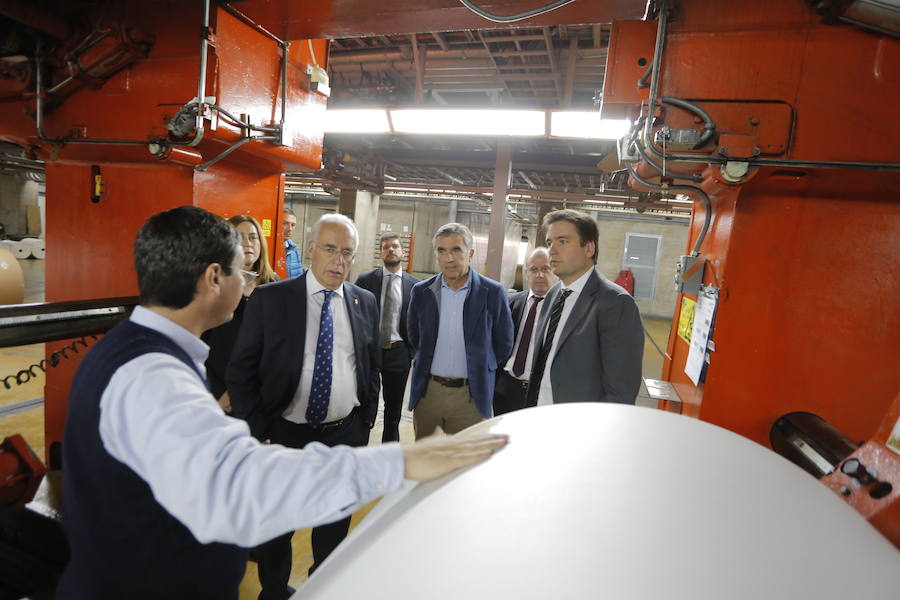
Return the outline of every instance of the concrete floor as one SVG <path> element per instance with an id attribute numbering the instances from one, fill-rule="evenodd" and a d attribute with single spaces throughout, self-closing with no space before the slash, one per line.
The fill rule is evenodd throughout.
<path id="1" fill-rule="evenodd" d="M 0 439 L 15 433 L 21 434 L 40 458 L 44 461 L 44 425 L 42 401 L 44 378 L 43 373 L 21 386 L 12 385 L 10 390 L 0 383 Z M 670 329 L 670 322 L 648 318 L 644 323 L 646 332 L 643 366 L 643 377 L 659 378 L 662 372 L 663 356 L 660 350 L 666 346 Z M 27 346 L 0 349 L 0 378 L 13 374 L 44 359 L 44 344 L 35 344 Z M 299 530 L 293 538 L 294 562 L 290 584 L 298 589 L 307 578 L 307 571 L 312 562 L 310 542 L 310 530 Z M 43 261 L 31 259 L 19 261 L 25 278 L 25 302 L 43 302 L 44 295 Z M 256 600 L 260 588 L 255 563 L 250 562 L 240 587 L 240 600 Z M 404 411 L 400 427 L 401 443 L 406 444 L 413 442 L 412 412 Z M 383 424 L 381 407 L 378 418 L 370 436 L 370 444 L 380 443 Z M 646 387 L 642 384 L 637 405 L 655 407 L 656 403 L 647 396 Z M 375 505 L 376 501 L 359 510 L 353 517 L 351 527 L 355 526 Z M 16 408 L 15 412 L 3 412 Z"/>

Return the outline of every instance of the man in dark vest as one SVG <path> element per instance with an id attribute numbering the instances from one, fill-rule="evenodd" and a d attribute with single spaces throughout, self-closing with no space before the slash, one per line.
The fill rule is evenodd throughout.
<path id="1" fill-rule="evenodd" d="M 287 532 L 344 518 L 366 502 L 400 487 L 402 479 L 429 480 L 483 459 L 507 443 L 503 435 L 460 440 L 443 436 L 402 448 L 395 443 L 369 448 L 310 446 L 303 450 L 261 444 L 251 437 L 245 422 L 225 416 L 206 386 L 203 364 L 209 348 L 199 339 L 202 332 L 228 321 L 240 297 L 243 278 L 239 237 L 223 219 L 196 207 L 181 207 L 155 215 L 139 230 L 134 250 L 141 304 L 128 319 L 109 332 L 84 359 L 73 381 L 63 447 L 64 479 L 64 523 L 72 556 L 57 590 L 57 599 L 131 598 L 236 599 L 247 556 L 243 549 Z"/>

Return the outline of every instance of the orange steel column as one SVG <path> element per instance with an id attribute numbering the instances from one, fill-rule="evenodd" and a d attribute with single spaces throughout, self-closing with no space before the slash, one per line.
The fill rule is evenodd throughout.
<path id="1" fill-rule="evenodd" d="M 665 38 L 657 96 L 688 100 L 706 110 L 716 124 L 714 143 L 698 150 L 679 150 L 698 155 L 697 162 L 666 162 L 667 175 L 677 172 L 702 175 L 700 186 L 710 194 L 713 211 L 712 224 L 699 250 L 705 265 L 704 283 L 720 289 L 710 360 L 705 381 L 695 388 L 684 372 L 689 346 L 671 329 L 663 378 L 674 383 L 683 401 L 683 413 L 723 426 L 765 445 L 771 423 L 786 411 L 813 411 L 855 440 L 866 438 L 878 425 L 900 386 L 900 277 L 900 151 L 900 125 L 887 109 L 890 99 L 900 97 L 900 41 L 849 26 L 826 26 L 803 2 L 730 3 L 726 11 L 715 0 L 686 0 L 676 3 Z M 606 115 L 635 108 L 648 100 L 648 91 L 635 85 L 653 58 L 656 22 L 614 23 L 604 93 Z M 671 104 L 656 104 L 654 134 L 664 125 L 677 129 L 701 128 L 704 120 Z M 856 169 L 849 165 L 815 168 L 798 161 L 893 163 L 893 167 Z M 703 224 L 704 209 L 694 193 L 695 202 L 687 252 L 693 247 Z M 724 160 L 749 163 L 749 172 L 729 182 L 718 163 Z M 655 171 L 642 159 L 635 170 L 645 180 L 660 181 Z M 678 322 L 682 296 L 678 297 L 674 323 Z"/>
<path id="2" fill-rule="evenodd" d="M 105 80 L 79 90 L 57 103 L 46 97 L 42 131 L 45 138 L 137 140 L 142 144 L 84 144 L 41 140 L 36 132 L 34 100 L 22 100 L 14 111 L 11 104 L 0 115 L 0 135 L 29 149 L 46 160 L 46 300 L 57 301 L 136 295 L 137 289 L 132 264 L 132 246 L 137 229 L 151 214 L 180 205 L 197 205 L 226 217 L 237 213 L 252 214 L 265 226 L 273 262 L 283 270 L 283 247 L 280 242 L 284 170 L 313 170 L 320 167 L 326 97 L 310 91 L 306 67 L 316 62 L 324 68 L 327 49 L 325 40 L 312 40 L 315 61 L 306 40 L 291 43 L 287 55 L 284 141 L 249 141 L 204 171 L 194 169 L 248 135 L 248 131 L 232 123 L 221 112 L 207 111 L 202 140 L 194 146 L 174 146 L 159 159 L 150 152 L 149 141 L 172 140 L 166 127 L 180 109 L 198 95 L 202 2 L 179 3 L 177 18 L 173 18 L 171 2 L 152 1 L 119 4 L 102 19 L 94 5 L 60 7 L 60 11 L 81 11 L 81 22 L 136 29 L 152 43 L 146 56 Z M 205 97 L 238 119 L 259 126 L 278 125 L 282 115 L 282 46 L 267 33 L 211 3 L 208 59 L 205 74 Z M 77 356 L 48 371 L 45 392 L 45 422 L 47 455 L 51 466 L 58 467 L 69 385 L 79 360 Z M 66 48 L 76 45 L 87 33 L 73 30 L 71 39 L 45 45 L 44 90 L 52 86 L 53 68 Z M 47 343 L 47 355 L 60 347 L 60 343 Z"/>

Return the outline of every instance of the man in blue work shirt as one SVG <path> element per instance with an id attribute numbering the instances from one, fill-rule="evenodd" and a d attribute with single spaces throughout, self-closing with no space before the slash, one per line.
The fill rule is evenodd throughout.
<path id="1" fill-rule="evenodd" d="M 303 274 L 302 259 L 298 247 L 291 237 L 293 230 L 297 223 L 297 219 L 295 213 L 289 208 L 285 207 L 283 217 L 283 236 L 285 252 L 287 278 L 291 279 Z"/>
<path id="2" fill-rule="evenodd" d="M 448 223 L 438 229 L 433 238 L 433 246 L 441 273 L 413 286 L 408 313 L 408 339 L 416 351 L 412 373 L 410 409 L 414 411 L 414 426 L 417 439 L 430 435 L 438 426 L 447 432 L 454 433 L 492 416 L 492 402 L 497 369 L 510 355 L 513 342 L 513 324 L 505 290 L 501 284 L 474 272 L 469 265 L 474 252 L 472 231 L 458 223 Z"/>

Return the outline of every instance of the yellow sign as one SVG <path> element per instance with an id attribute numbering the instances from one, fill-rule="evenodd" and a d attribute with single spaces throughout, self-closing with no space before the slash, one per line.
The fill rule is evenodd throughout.
<path id="1" fill-rule="evenodd" d="M 263 233 L 264 237 L 271 237 L 272 229 L 272 219 L 262 219 L 262 225 Z"/>
<path id="2" fill-rule="evenodd" d="M 678 336 L 690 345 L 693 328 L 693 324 L 696 304 L 696 301 L 687 297 L 683 297 L 678 326 Z"/>

